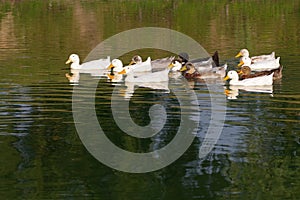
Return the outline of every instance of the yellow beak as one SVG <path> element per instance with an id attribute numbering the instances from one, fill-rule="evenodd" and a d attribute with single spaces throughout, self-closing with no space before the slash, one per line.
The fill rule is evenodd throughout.
<path id="1" fill-rule="evenodd" d="M 120 72 L 117 73 L 119 74 L 126 74 L 126 70 L 124 69 Z"/>
<path id="2" fill-rule="evenodd" d="M 243 74 L 242 70 L 239 70 L 238 73 L 239 75 Z"/>
<path id="3" fill-rule="evenodd" d="M 187 70 L 187 68 L 188 67 L 184 66 L 179 70 L 182 72 Z"/>
<path id="4" fill-rule="evenodd" d="M 64 63 L 67 64 L 68 64 L 72 62 L 72 61 L 73 60 L 69 59 Z"/>
<path id="5" fill-rule="evenodd" d="M 239 52 L 235 57 L 236 58 L 241 57 L 243 55 Z"/>
<path id="6" fill-rule="evenodd" d="M 114 67 L 112 64 L 112 62 L 108 67 L 107 69 L 110 69 Z"/>
<path id="7" fill-rule="evenodd" d="M 168 66 L 168 68 L 170 68 L 174 67 L 174 64 L 172 63 L 171 62 Z"/>
<path id="8" fill-rule="evenodd" d="M 229 78 L 229 76 L 226 76 L 224 79 L 224 81 L 228 80 Z"/>
<path id="9" fill-rule="evenodd" d="M 241 67 L 244 63 L 245 62 L 241 61 L 240 62 L 238 65 L 238 67 Z"/>
<path id="10" fill-rule="evenodd" d="M 135 62 L 133 60 L 128 64 L 131 65 L 135 64 Z"/>

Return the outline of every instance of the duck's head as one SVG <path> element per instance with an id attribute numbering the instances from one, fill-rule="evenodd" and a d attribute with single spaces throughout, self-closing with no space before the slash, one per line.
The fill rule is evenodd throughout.
<path id="1" fill-rule="evenodd" d="M 78 55 L 76 54 L 71 54 L 65 64 L 74 63 L 75 63 L 79 64 L 80 60 Z"/>
<path id="2" fill-rule="evenodd" d="M 228 80 L 229 79 L 234 80 L 238 80 L 239 79 L 238 74 L 236 71 L 232 70 L 228 72 L 227 75 L 224 79 L 224 81 Z"/>
<path id="3" fill-rule="evenodd" d="M 237 58 L 242 56 L 245 57 L 249 57 L 249 51 L 246 49 L 241 49 L 239 53 L 235 56 Z"/>
<path id="4" fill-rule="evenodd" d="M 123 64 L 121 60 L 117 59 L 113 59 L 111 62 L 111 63 L 108 67 L 107 69 L 112 69 L 113 67 L 113 71 L 119 72 L 122 71 L 123 67 Z"/>
<path id="5" fill-rule="evenodd" d="M 142 63 L 142 59 L 139 55 L 135 55 L 135 57 L 134 55 L 130 63 L 129 64 L 129 65 L 138 64 Z"/>
<path id="6" fill-rule="evenodd" d="M 246 75 L 252 74 L 251 73 L 251 68 L 248 66 L 243 66 L 240 71 L 239 74 Z"/>
<path id="7" fill-rule="evenodd" d="M 243 56 L 240 60 L 240 64 L 239 62 L 238 67 L 245 66 L 250 66 L 251 64 L 251 59 L 248 57 Z"/>
<path id="8" fill-rule="evenodd" d="M 169 65 L 167 66 L 171 69 L 173 70 L 171 71 L 179 71 L 182 67 L 182 63 L 180 59 L 173 59 Z"/>
<path id="9" fill-rule="evenodd" d="M 189 74 L 194 74 L 192 73 L 196 72 L 195 66 L 190 62 L 187 62 L 180 70 L 181 72 L 185 72 Z"/>

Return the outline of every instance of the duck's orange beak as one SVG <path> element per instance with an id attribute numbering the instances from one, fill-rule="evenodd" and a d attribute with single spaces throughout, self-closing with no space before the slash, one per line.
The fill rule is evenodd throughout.
<path id="1" fill-rule="evenodd" d="M 245 62 L 241 61 L 240 62 L 238 65 L 238 67 L 241 67 L 244 63 Z"/>
<path id="2" fill-rule="evenodd" d="M 239 75 L 243 74 L 242 70 L 239 70 L 238 73 Z"/>
<path id="3" fill-rule="evenodd" d="M 243 56 L 242 55 L 240 51 L 235 57 L 236 58 Z"/>
<path id="4" fill-rule="evenodd" d="M 170 68 L 174 67 L 174 64 L 171 62 L 168 66 L 168 68 Z"/>
<path id="5" fill-rule="evenodd" d="M 73 61 L 69 58 L 65 63 L 66 64 L 68 64 L 72 62 Z"/>
<path id="6" fill-rule="evenodd" d="M 182 72 L 187 70 L 187 68 L 188 67 L 184 66 L 182 68 L 181 66 L 180 72 Z"/>
<path id="7" fill-rule="evenodd" d="M 117 73 L 119 74 L 126 74 L 126 70 L 124 69 L 120 72 Z"/>
<path id="8" fill-rule="evenodd" d="M 107 69 L 110 69 L 114 67 L 112 64 L 112 62 L 108 67 Z"/>
<path id="9" fill-rule="evenodd" d="M 131 65 L 135 64 L 135 62 L 133 60 L 128 64 Z"/>
<path id="10" fill-rule="evenodd" d="M 229 76 L 226 76 L 224 79 L 224 81 L 227 81 L 229 78 Z"/>

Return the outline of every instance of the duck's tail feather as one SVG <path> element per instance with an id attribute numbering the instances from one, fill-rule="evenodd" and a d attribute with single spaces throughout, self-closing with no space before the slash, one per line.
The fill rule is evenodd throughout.
<path id="1" fill-rule="evenodd" d="M 218 51 L 214 51 L 216 52 L 212 55 L 212 58 L 216 66 L 221 66 L 219 64 L 219 60 Z"/>

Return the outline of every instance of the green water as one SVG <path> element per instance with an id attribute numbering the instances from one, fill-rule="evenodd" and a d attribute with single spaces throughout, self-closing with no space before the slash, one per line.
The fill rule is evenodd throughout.
<path id="1" fill-rule="evenodd" d="M 299 192 L 300 106 L 299 53 L 300 1 L 183 1 L 99 1 L 39 0 L 7 1 L 0 2 L 0 195 L 4 199 L 185 199 L 299 199 Z M 263 93 L 240 91 L 236 100 L 226 100 L 227 111 L 223 131 L 212 152 L 204 158 L 198 158 L 198 152 L 206 130 L 210 114 L 207 110 L 207 87 L 202 83 L 191 83 L 204 109 L 201 111 L 202 122 L 193 143 L 181 157 L 169 166 L 151 173 L 133 174 L 121 172 L 110 168 L 98 161 L 88 152 L 77 134 L 72 113 L 72 97 L 73 87 L 64 76 L 69 71 L 65 63 L 70 53 L 76 52 L 83 59 L 102 41 L 116 34 L 129 29 L 149 26 L 173 29 L 189 36 L 201 44 L 210 55 L 218 49 L 221 62 L 227 62 L 231 68 L 238 62 L 233 56 L 242 48 L 248 48 L 251 55 L 265 54 L 274 51 L 281 57 L 281 63 L 284 67 L 282 80 L 274 82 L 272 95 Z M 180 112 L 174 94 L 142 88 L 138 89 L 131 100 L 132 117 L 137 124 L 144 125 L 149 121 L 148 108 L 159 101 L 169 113 L 163 134 L 151 140 L 141 140 L 123 135 L 113 121 L 109 105 L 111 93 L 115 86 L 101 77 L 97 91 L 96 108 L 99 121 L 109 138 L 119 147 L 135 152 L 145 152 L 162 147 L 173 139 L 179 125 Z M 151 55 L 154 59 L 169 56 L 168 52 L 145 50 L 130 52 L 120 58 L 128 61 L 133 54 L 138 53 L 144 57 Z"/>

